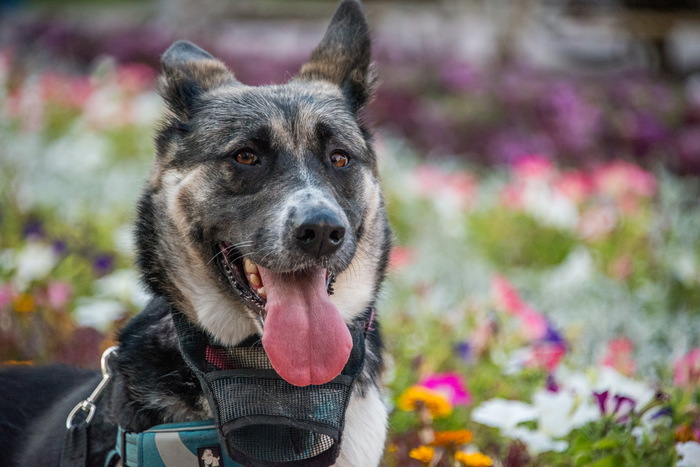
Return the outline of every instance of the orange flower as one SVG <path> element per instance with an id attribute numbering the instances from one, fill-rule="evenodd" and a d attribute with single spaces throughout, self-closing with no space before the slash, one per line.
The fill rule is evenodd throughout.
<path id="1" fill-rule="evenodd" d="M 467 444 L 473 439 L 473 433 L 468 430 L 451 430 L 447 431 L 436 431 L 434 440 L 431 444 L 435 446 L 444 446 L 455 445 L 455 446 Z"/>
<path id="2" fill-rule="evenodd" d="M 493 466 L 493 460 L 488 456 L 484 454 L 479 452 L 473 453 L 457 452 L 455 455 L 455 460 L 468 467 L 489 467 Z"/>
<path id="3" fill-rule="evenodd" d="M 415 385 L 410 387 L 402 393 L 397 402 L 399 409 L 406 411 L 413 411 L 425 407 L 433 418 L 446 417 L 452 413 L 452 406 L 445 396 L 440 392 L 428 389 L 422 386 Z"/>
<path id="4" fill-rule="evenodd" d="M 697 435 L 690 424 L 683 424 L 677 428 L 674 432 L 674 436 L 677 442 L 681 442 L 698 441 Z"/>
<path id="5" fill-rule="evenodd" d="M 33 298 L 30 294 L 24 293 L 16 298 L 14 303 L 15 311 L 19 313 L 23 313 L 32 312 L 35 310 L 35 303 Z"/>
<path id="6" fill-rule="evenodd" d="M 434 457 L 436 451 L 432 448 L 427 446 L 422 445 L 417 448 L 413 449 L 409 453 L 409 457 L 410 457 L 424 463 L 429 463 Z"/>

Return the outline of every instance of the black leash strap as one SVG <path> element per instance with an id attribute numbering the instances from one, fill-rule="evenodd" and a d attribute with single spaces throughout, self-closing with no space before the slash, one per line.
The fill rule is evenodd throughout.
<path id="1" fill-rule="evenodd" d="M 65 436 L 59 465 L 62 467 L 86 467 L 88 447 L 87 438 L 87 423 L 82 421 L 70 427 L 67 431 Z"/>
<path id="2" fill-rule="evenodd" d="M 88 427 L 94 417 L 97 408 L 96 404 L 105 389 L 110 381 L 112 375 L 109 366 L 109 357 L 116 352 L 118 347 L 114 346 L 107 349 L 103 354 L 101 359 L 102 379 L 93 392 L 84 400 L 78 403 L 71 411 L 66 420 L 66 426 L 67 430 L 61 452 L 60 467 L 85 467 L 87 464 L 88 446 Z"/>

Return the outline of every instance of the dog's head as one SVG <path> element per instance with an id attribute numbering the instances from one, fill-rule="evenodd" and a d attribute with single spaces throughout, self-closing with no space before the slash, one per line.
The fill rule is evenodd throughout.
<path id="1" fill-rule="evenodd" d="M 389 236 L 377 172 L 377 162 L 366 129 L 360 124 L 360 114 L 371 95 L 373 84 L 368 28 L 359 2 L 347 0 L 340 5 L 321 42 L 297 76 L 286 84 L 252 87 L 239 83 L 223 63 L 189 42 L 177 42 L 164 53 L 160 90 L 170 112 L 157 137 L 157 160 L 140 206 L 137 227 L 140 266 L 148 286 L 224 345 L 234 345 L 253 333 L 262 334 L 263 344 L 275 369 L 289 382 L 299 385 L 324 383 L 338 374 L 347 360 L 352 342 L 347 326 L 371 306 L 386 266 Z"/>

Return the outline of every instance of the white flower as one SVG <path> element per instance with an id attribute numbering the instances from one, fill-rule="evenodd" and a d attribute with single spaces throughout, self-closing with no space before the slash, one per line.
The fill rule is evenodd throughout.
<path id="1" fill-rule="evenodd" d="M 567 449 L 569 443 L 565 441 L 558 441 L 554 440 L 541 431 L 535 431 L 522 427 L 517 427 L 505 431 L 504 434 L 510 438 L 520 440 L 528 447 L 528 451 L 534 455 L 549 451 L 561 452 Z"/>
<path id="2" fill-rule="evenodd" d="M 676 444 L 676 451 L 681 459 L 677 462 L 677 467 L 700 467 L 700 444 L 692 441 Z"/>
<path id="3" fill-rule="evenodd" d="M 540 181 L 532 181 L 526 185 L 523 194 L 523 200 L 525 209 L 534 217 L 543 224 L 554 227 L 573 231 L 578 223 L 579 219 L 578 209 L 573 201 L 558 191 L 553 189 Z"/>
<path id="4" fill-rule="evenodd" d="M 75 320 L 81 326 L 92 327 L 103 332 L 107 331 L 109 327 L 114 321 L 122 316 L 126 311 L 125 305 L 117 300 L 89 298 L 80 298 L 74 313 Z"/>
<path id="5" fill-rule="evenodd" d="M 37 242 L 29 242 L 21 250 L 17 252 L 15 259 L 16 267 L 16 280 L 19 287 L 23 289 L 33 281 L 45 278 L 58 263 L 59 257 L 52 246 Z"/>
<path id="6" fill-rule="evenodd" d="M 146 305 L 150 297 L 144 290 L 139 281 L 138 273 L 131 269 L 119 269 L 108 275 L 97 280 L 94 285 L 98 295 L 104 298 L 112 298 L 141 307 Z"/>
<path id="7" fill-rule="evenodd" d="M 472 419 L 477 422 L 486 425 L 506 430 L 514 428 L 520 423 L 535 419 L 538 414 L 536 408 L 524 402 L 495 398 L 484 402 L 474 409 L 472 413 Z"/>
<path id="8" fill-rule="evenodd" d="M 562 390 L 555 392 L 541 390 L 536 393 L 533 398 L 534 405 L 538 413 L 537 423 L 539 431 L 554 438 L 564 437 L 572 430 L 600 417 L 600 413 L 594 405 L 590 403 L 590 397 L 581 397 L 572 391 Z"/>

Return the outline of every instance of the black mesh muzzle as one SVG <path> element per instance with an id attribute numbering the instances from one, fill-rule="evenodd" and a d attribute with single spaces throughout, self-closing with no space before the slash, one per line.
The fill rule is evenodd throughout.
<path id="1" fill-rule="evenodd" d="M 352 332 L 353 348 L 348 362 L 339 376 L 325 384 L 300 387 L 286 382 L 274 371 L 258 339 L 253 343 L 230 348 L 211 347 L 206 336 L 179 313 L 173 313 L 183 353 L 197 375 L 214 415 L 221 442 L 233 460 L 249 467 L 264 466 L 328 466 L 334 463 L 339 453 L 346 411 L 354 382 L 363 367 L 365 351 L 365 333 L 362 328 Z"/>

